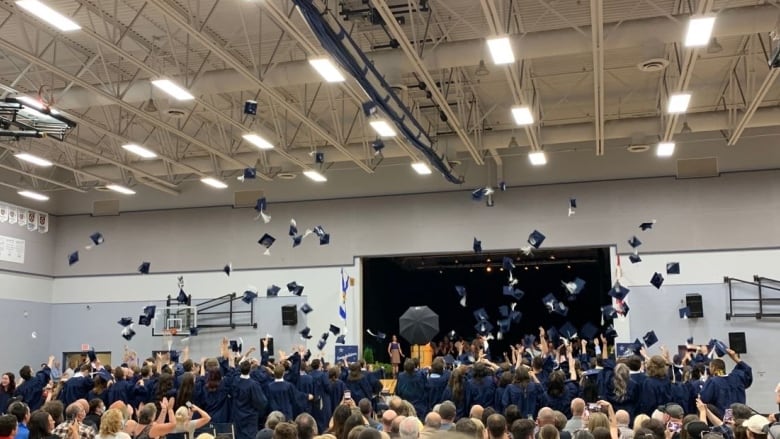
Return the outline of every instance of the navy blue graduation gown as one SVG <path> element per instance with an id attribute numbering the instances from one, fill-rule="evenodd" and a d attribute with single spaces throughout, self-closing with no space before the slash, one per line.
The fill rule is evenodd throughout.
<path id="1" fill-rule="evenodd" d="M 466 389 L 466 405 L 470 407 L 474 405 L 480 405 L 484 407 L 492 407 L 495 401 L 494 397 L 496 389 L 496 384 L 494 378 L 491 376 L 487 376 L 480 379 L 472 379 L 467 382 Z"/>
<path id="2" fill-rule="evenodd" d="M 423 417 L 428 411 L 428 404 L 426 390 L 426 381 L 422 372 L 414 371 L 411 374 L 404 371 L 398 374 L 396 388 L 396 395 L 410 402 L 414 407 L 418 417 Z"/>
<path id="3" fill-rule="evenodd" d="M 544 393 L 544 405 L 565 414 L 567 418 L 572 418 L 571 407 L 571 402 L 579 393 L 579 386 L 576 382 L 568 380 L 565 384 L 562 394 L 556 396 L 550 395 L 546 390 Z"/>
<path id="4" fill-rule="evenodd" d="M 672 391 L 671 384 L 667 378 L 647 377 L 643 383 L 640 392 L 638 408 L 639 413 L 651 415 L 657 407 L 672 402 Z"/>
<path id="5" fill-rule="evenodd" d="M 130 401 L 133 389 L 133 384 L 130 380 L 122 379 L 124 380 L 117 381 L 107 389 L 107 401 L 106 407 L 108 407 L 112 404 L 117 401 L 121 401 L 126 402 Z"/>
<path id="6" fill-rule="evenodd" d="M 702 401 L 708 404 L 713 404 L 721 410 L 721 414 L 733 403 L 740 403 L 744 404 L 746 400 L 745 390 L 751 386 L 753 379 L 752 372 L 752 368 L 743 361 L 739 361 L 729 375 L 710 377 L 704 384 L 701 390 L 701 397 Z"/>
<path id="7" fill-rule="evenodd" d="M 427 408 L 426 413 L 431 411 L 434 406 L 444 401 L 445 399 L 443 395 L 450 379 L 450 371 L 444 371 L 443 374 L 431 374 L 427 377 L 425 389 L 427 400 Z"/>
<path id="8" fill-rule="evenodd" d="M 544 402 L 544 389 L 540 384 L 533 382 L 529 382 L 525 388 L 513 383 L 507 386 L 502 401 L 504 408 L 513 404 L 517 406 L 520 411 L 521 418 L 535 418 L 537 412 Z"/>
<path id="9" fill-rule="evenodd" d="M 196 382 L 194 396 L 195 404 L 200 407 L 210 415 L 214 424 L 230 423 L 229 386 L 226 378 L 223 378 L 216 389 L 210 391 L 206 386 L 207 381 L 205 376 L 201 376 Z"/>
<path id="10" fill-rule="evenodd" d="M 446 400 L 450 401 L 454 403 L 456 407 L 456 419 L 468 416 L 469 412 L 470 407 L 466 406 L 465 387 L 464 389 L 464 393 L 460 399 L 456 400 L 452 390 L 449 385 L 445 389 L 442 395 L 442 400 Z"/>
<path id="11" fill-rule="evenodd" d="M 354 380 L 347 379 L 343 382 L 351 393 L 351 397 L 357 404 L 362 398 L 372 399 L 372 387 L 370 383 L 366 374 L 364 373 L 360 379 Z"/>
<path id="12" fill-rule="evenodd" d="M 110 405 L 108 395 L 108 389 L 104 389 L 100 394 L 96 394 L 93 390 L 90 390 L 87 394 L 86 399 L 87 401 L 91 401 L 96 398 L 102 400 L 107 409 Z"/>
<path id="13" fill-rule="evenodd" d="M 92 378 L 88 376 L 81 376 L 68 379 L 63 386 L 60 393 L 60 399 L 66 407 L 77 400 L 87 398 L 89 392 L 94 386 L 94 382 Z"/>
<path id="14" fill-rule="evenodd" d="M 344 392 L 349 389 L 344 382 L 339 379 L 334 380 L 330 380 L 328 385 L 327 390 L 331 403 L 331 409 L 334 411 L 340 405 L 344 395 Z"/>
<path id="15" fill-rule="evenodd" d="M 0 388 L 0 413 L 5 413 L 7 412 L 7 408 L 9 404 L 10 399 L 14 396 L 12 395 L 14 394 L 6 392 L 1 386 Z"/>
<path id="16" fill-rule="evenodd" d="M 43 404 L 43 390 L 50 380 L 50 368 L 45 366 L 32 377 L 17 387 L 14 393 L 14 396 L 21 397 L 23 402 L 27 404 L 32 412 L 40 408 Z"/>
<path id="17" fill-rule="evenodd" d="M 230 387 L 231 403 L 231 417 L 234 425 L 235 439 L 254 439 L 257 433 L 260 413 L 265 409 L 267 402 L 266 396 L 264 395 L 260 384 L 254 380 L 248 377 L 234 376 Z"/>
<path id="18" fill-rule="evenodd" d="M 294 385 L 284 380 L 279 381 L 275 381 L 268 384 L 268 391 L 267 395 L 269 410 L 282 412 L 288 420 L 295 418 L 296 413 L 300 413 L 302 409 L 298 395 L 299 394 Z"/>
<path id="19" fill-rule="evenodd" d="M 311 408 L 310 414 L 314 417 L 318 427 L 318 431 L 323 432 L 327 430 L 328 424 L 332 414 L 332 400 L 328 391 L 330 386 L 327 373 L 321 370 L 314 370 L 309 374 L 312 380 L 312 392 L 310 392 L 315 398 Z"/>

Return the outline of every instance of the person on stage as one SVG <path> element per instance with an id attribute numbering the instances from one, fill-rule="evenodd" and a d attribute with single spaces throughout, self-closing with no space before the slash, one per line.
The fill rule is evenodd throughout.
<path id="1" fill-rule="evenodd" d="M 399 366 L 401 362 L 401 359 L 405 357 L 405 356 L 402 352 L 400 344 L 397 339 L 397 335 L 393 335 L 391 341 L 388 346 L 388 353 L 390 357 L 390 360 L 392 367 L 393 378 L 397 378 L 398 374 Z"/>

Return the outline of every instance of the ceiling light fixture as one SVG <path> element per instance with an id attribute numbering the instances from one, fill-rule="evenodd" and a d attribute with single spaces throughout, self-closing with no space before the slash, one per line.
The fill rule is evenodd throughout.
<path id="1" fill-rule="evenodd" d="M 673 155 L 675 150 L 675 146 L 676 146 L 674 142 L 662 142 L 657 145 L 656 154 L 659 157 L 669 157 Z"/>
<path id="2" fill-rule="evenodd" d="M 701 47 L 709 44 L 715 20 L 715 16 L 701 16 L 690 18 L 685 39 L 685 47 Z"/>
<path id="3" fill-rule="evenodd" d="M 341 82 L 345 81 L 345 77 L 341 73 L 333 62 L 328 57 L 324 57 L 320 58 L 315 58 L 309 59 L 309 63 L 320 75 L 327 82 Z"/>
<path id="4" fill-rule="evenodd" d="M 515 59 L 511 44 L 510 38 L 507 36 L 487 39 L 487 44 L 493 60 L 494 64 L 498 65 L 514 63 Z"/>
<path id="5" fill-rule="evenodd" d="M 19 190 L 18 194 L 25 197 L 39 201 L 48 201 L 49 197 L 43 194 L 41 194 L 37 192 L 26 190 Z"/>
<path id="6" fill-rule="evenodd" d="M 687 111 L 690 101 L 691 97 L 691 93 L 678 93 L 670 96 L 668 103 L 667 112 L 671 114 L 678 113 L 683 113 Z"/>
<path id="7" fill-rule="evenodd" d="M 430 175 L 432 172 L 430 168 L 426 163 L 422 162 L 415 162 L 411 164 L 411 165 L 415 172 L 420 175 Z"/>
<path id="8" fill-rule="evenodd" d="M 318 182 L 326 182 L 327 178 L 319 172 L 314 170 L 307 170 L 303 171 L 304 175 L 313 181 Z"/>
<path id="9" fill-rule="evenodd" d="M 253 133 L 249 133 L 242 136 L 244 140 L 245 140 L 260 149 L 264 150 L 273 149 L 274 145 L 269 142 L 264 138 L 257 134 Z"/>
<path id="10" fill-rule="evenodd" d="M 224 189 L 228 187 L 228 185 L 222 181 L 218 179 L 211 177 L 206 177 L 201 179 L 201 182 L 215 188 L 220 189 Z"/>
<path id="11" fill-rule="evenodd" d="M 122 148 L 131 153 L 143 158 L 148 159 L 156 158 L 157 154 L 150 150 L 146 148 L 136 144 L 123 144 Z"/>
<path id="12" fill-rule="evenodd" d="M 382 119 L 374 119 L 369 122 L 370 126 L 374 129 L 379 136 L 384 137 L 393 137 L 397 135 L 396 131 L 392 127 L 386 120 Z"/>
<path id="13" fill-rule="evenodd" d="M 33 164 L 42 167 L 50 167 L 54 164 L 52 162 L 34 155 L 27 153 L 19 153 L 14 155 L 16 158 Z"/>
<path id="14" fill-rule="evenodd" d="M 36 0 L 22 0 L 16 2 L 16 5 L 20 7 L 63 32 L 73 31 L 81 29 L 79 25 L 70 19 L 52 9 L 46 5 Z"/>
<path id="15" fill-rule="evenodd" d="M 517 125 L 529 125 L 534 123 L 534 118 L 529 107 L 528 106 L 516 107 L 512 107 L 511 112 L 514 119 Z"/>
<path id="16" fill-rule="evenodd" d="M 477 68 L 475 71 L 475 75 L 479 77 L 481 77 L 489 75 L 490 73 L 489 69 L 486 66 L 486 64 L 484 60 L 480 60 Z"/>
<path id="17" fill-rule="evenodd" d="M 547 162 L 546 156 L 544 152 L 542 151 L 538 151 L 536 152 L 532 152 L 528 154 L 529 160 L 533 166 L 541 166 L 546 164 Z"/>
<path id="18" fill-rule="evenodd" d="M 168 79 L 158 79 L 152 81 L 152 84 L 172 97 L 178 100 L 193 100 L 194 96 L 190 92 L 176 84 L 176 83 Z"/>
<path id="19" fill-rule="evenodd" d="M 119 185 L 115 184 L 110 184 L 106 186 L 106 188 L 116 192 L 121 193 L 127 195 L 133 195 L 137 192 L 124 186 Z"/>

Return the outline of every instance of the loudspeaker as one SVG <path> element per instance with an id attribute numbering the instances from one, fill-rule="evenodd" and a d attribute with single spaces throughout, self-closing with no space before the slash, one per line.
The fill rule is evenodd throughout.
<path id="1" fill-rule="evenodd" d="M 747 353 L 746 346 L 746 339 L 745 332 L 731 332 L 728 334 L 729 340 L 729 347 L 737 353 L 739 354 L 743 354 Z"/>
<path id="2" fill-rule="evenodd" d="M 281 307 L 282 315 L 282 326 L 293 326 L 297 325 L 298 321 L 298 314 L 296 305 L 285 305 Z"/>
<path id="3" fill-rule="evenodd" d="M 686 294 L 686 306 L 690 309 L 689 318 L 703 318 L 703 309 L 702 296 L 699 294 Z"/>

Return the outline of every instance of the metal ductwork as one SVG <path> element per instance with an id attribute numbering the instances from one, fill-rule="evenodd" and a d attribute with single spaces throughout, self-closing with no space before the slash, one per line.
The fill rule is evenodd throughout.
<path id="1" fill-rule="evenodd" d="M 604 51 L 675 42 L 682 40 L 687 25 L 685 20 L 674 21 L 665 16 L 604 25 Z M 514 36 L 513 46 L 519 58 L 527 59 L 570 56 L 591 53 L 591 41 L 575 30 L 568 28 Z M 719 13 L 712 37 L 729 37 L 773 31 L 777 17 L 777 7 L 768 5 L 724 9 Z M 423 63 L 428 70 L 472 66 L 476 66 L 488 56 L 484 39 L 474 39 L 442 43 L 424 54 Z M 191 89 L 196 94 L 230 93 L 257 88 L 233 69 L 206 71 Z M 321 78 L 305 60 L 277 64 L 262 81 L 270 86 L 281 87 L 320 82 Z M 393 83 L 402 74 L 414 71 L 409 61 L 400 50 L 381 50 L 367 53 L 379 70 L 385 74 L 389 82 Z M 57 107 L 64 109 L 106 105 L 111 103 L 86 90 L 77 87 L 70 90 L 58 100 Z M 127 91 L 123 99 L 128 102 L 141 102 L 149 99 L 149 84 L 145 81 L 136 81 Z M 123 90 L 129 83 L 120 81 L 113 86 Z M 590 32 L 590 26 L 581 26 L 582 31 Z"/>
<path id="2" fill-rule="evenodd" d="M 594 141 L 593 123 L 582 123 L 541 128 L 541 140 L 548 149 L 555 151 L 553 145 Z M 639 132 L 658 132 L 660 124 L 658 117 L 616 120 L 605 122 L 604 139 L 630 139 Z M 692 132 L 716 132 L 729 125 L 729 116 L 727 111 L 689 114 L 685 118 Z M 483 143 L 493 145 L 499 151 L 506 151 L 513 139 L 512 148 L 522 147 L 524 153 L 528 145 L 525 138 L 518 137 L 516 132 L 512 130 L 484 132 Z M 775 126 L 780 118 L 780 107 L 758 109 L 750 122 L 749 127 L 754 128 Z M 167 176 L 166 164 L 160 161 L 140 161 L 133 164 L 138 168 L 156 176 Z M 120 179 L 120 170 L 114 166 L 106 164 L 85 167 L 84 170 L 103 176 L 108 179 Z M 213 163 L 208 156 L 182 160 L 188 166 L 206 171 L 212 169 Z M 440 136 L 439 143 L 445 143 L 455 151 L 466 153 L 466 149 L 457 136 Z M 346 157 L 334 148 L 329 148 L 325 151 L 328 162 L 349 161 Z M 286 159 L 276 154 L 269 154 L 269 166 L 282 167 L 289 165 Z M 400 148 L 385 148 L 382 155 L 386 158 L 407 157 Z M 303 161 L 311 161 L 308 149 L 288 152 Z M 240 162 L 249 162 L 255 160 L 257 156 L 253 151 L 236 155 Z M 364 154 L 363 145 L 349 145 L 348 149 L 356 156 Z M 241 169 L 232 164 L 222 162 L 222 170 L 237 170 Z"/>

